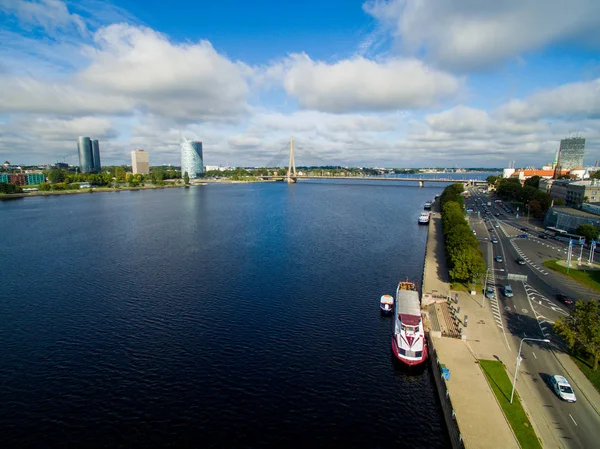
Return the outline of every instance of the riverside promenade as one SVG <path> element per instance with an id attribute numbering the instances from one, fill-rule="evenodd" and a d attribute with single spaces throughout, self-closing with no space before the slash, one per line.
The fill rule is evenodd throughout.
<path id="1" fill-rule="evenodd" d="M 450 370 L 450 379 L 445 382 L 454 416 L 465 448 L 519 448 L 519 445 L 478 363 L 478 358 L 499 359 L 506 363 L 508 359 L 508 353 L 494 325 L 494 319 L 489 308 L 482 308 L 475 298 L 467 293 L 459 292 L 460 316 L 468 315 L 468 325 L 463 330 L 463 339 L 441 337 L 440 332 L 431 332 L 431 341 L 440 363 Z M 444 249 L 441 218 L 439 212 L 439 201 L 435 201 L 430 224 L 426 252 L 422 291 L 425 305 L 426 301 L 436 301 L 451 294 Z M 442 400 L 443 408 L 446 402 Z M 434 370 L 439 368 L 433 365 Z"/>

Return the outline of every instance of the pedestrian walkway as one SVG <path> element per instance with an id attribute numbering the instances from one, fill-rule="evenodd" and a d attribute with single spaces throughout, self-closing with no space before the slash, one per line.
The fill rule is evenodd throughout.
<path id="1" fill-rule="evenodd" d="M 487 354 L 485 358 L 493 358 L 494 353 L 500 359 L 508 359 L 507 351 L 502 342 L 499 328 L 494 325 L 494 318 L 489 307 L 482 308 L 482 294 L 477 298 L 463 292 L 452 292 L 452 298 L 458 293 L 458 303 L 453 306 L 460 307 L 460 316 L 467 340 L 453 338 L 433 337 L 432 341 L 440 362 L 450 370 L 450 378 L 446 383 L 458 427 L 466 448 L 519 448 L 518 443 L 477 361 L 477 351 Z M 434 305 L 438 323 L 441 331 L 447 325 L 443 308 L 450 293 L 439 213 L 435 213 L 430 223 L 424 272 L 423 297 L 432 302 L 441 300 L 443 305 Z M 434 210 L 439 212 L 439 203 L 435 202 Z M 463 322 L 467 314 L 467 323 Z"/>

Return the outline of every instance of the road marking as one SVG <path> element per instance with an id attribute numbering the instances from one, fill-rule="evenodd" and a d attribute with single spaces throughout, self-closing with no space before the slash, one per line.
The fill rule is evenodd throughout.
<path id="1" fill-rule="evenodd" d="M 571 419 L 574 423 L 577 427 L 578 425 L 577 423 L 571 414 L 569 412 L 569 415 Z"/>
<path id="2" fill-rule="evenodd" d="M 537 357 L 533 351 L 532 353 L 535 359 L 537 359 Z"/>

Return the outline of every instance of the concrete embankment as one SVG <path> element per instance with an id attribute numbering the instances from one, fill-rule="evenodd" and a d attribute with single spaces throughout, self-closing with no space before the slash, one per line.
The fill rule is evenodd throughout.
<path id="1" fill-rule="evenodd" d="M 469 345 L 469 340 L 474 334 L 484 339 L 481 330 L 468 334 L 480 324 L 482 314 L 490 314 L 489 309 L 483 309 L 474 297 L 464 292 L 453 292 L 449 283 L 444 249 L 441 218 L 439 212 L 439 202 L 436 201 L 430 223 L 426 251 L 422 291 L 423 307 L 435 316 L 429 316 L 430 327 L 434 322 L 436 329 L 431 329 L 429 334 L 430 356 L 435 383 L 440 399 L 453 448 L 519 448 L 518 443 Z M 436 316 L 435 308 L 451 309 L 454 313 Z M 450 377 L 446 381 L 441 375 L 441 364 L 450 371 Z M 448 329 L 460 329 L 460 333 L 452 333 L 456 338 L 448 338 L 441 335 L 451 333 Z M 446 298 L 458 296 L 458 302 L 449 307 Z M 468 323 L 464 323 L 464 314 L 469 316 Z M 491 316 L 486 320 L 494 323 Z M 455 313 L 460 310 L 459 316 Z"/>

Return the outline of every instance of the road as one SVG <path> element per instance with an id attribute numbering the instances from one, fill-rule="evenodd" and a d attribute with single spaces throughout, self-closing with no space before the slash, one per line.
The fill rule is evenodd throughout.
<path id="1" fill-rule="evenodd" d="M 549 378 L 556 373 L 569 378 L 556 355 L 556 351 L 561 351 L 555 342 L 561 341 L 553 334 L 552 325 L 557 318 L 568 314 L 568 307 L 556 301 L 555 294 L 559 291 L 575 298 L 586 296 L 587 289 L 582 289 L 576 284 L 565 284 L 563 277 L 544 268 L 543 261 L 561 256 L 566 259 L 566 246 L 558 242 L 538 239 L 539 232 L 502 210 L 503 215 L 497 217 L 493 214 L 499 210 L 491 205 L 488 223 L 482 219 L 487 215 L 481 205 L 491 201 L 486 196 L 474 194 L 467 202 L 467 207 L 475 210 L 470 215 L 470 222 L 480 242 L 489 271 L 487 283 L 495 288 L 495 297 L 489 300 L 498 328 L 503 334 L 512 355 L 516 358 L 521 338 L 551 339 L 552 344 L 525 340 L 521 354 L 522 360 L 517 383 L 527 383 L 532 386 L 533 394 L 540 407 L 546 425 L 551 429 L 560 445 L 566 448 L 583 448 L 600 447 L 597 434 L 600 427 L 600 416 L 590 401 L 572 385 L 579 399 L 574 403 L 566 403 L 556 396 L 549 383 Z M 506 279 L 509 274 L 527 275 L 525 282 Z M 507 284 L 511 286 L 515 296 L 509 297 L 504 296 L 504 288 Z M 518 238 L 525 233 L 520 227 L 528 227 L 528 238 Z M 526 258 L 526 265 L 517 264 L 518 257 Z M 502 256 L 503 262 L 494 261 L 495 256 Z M 491 243 L 492 236 L 497 238 L 497 243 Z M 475 198 L 481 198 L 477 204 Z"/>

